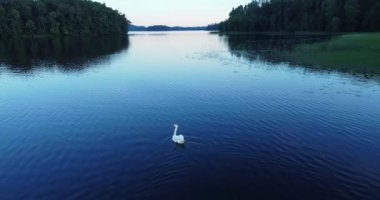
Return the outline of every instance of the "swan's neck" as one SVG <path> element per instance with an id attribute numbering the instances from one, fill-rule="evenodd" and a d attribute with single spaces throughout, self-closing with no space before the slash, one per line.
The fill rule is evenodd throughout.
<path id="1" fill-rule="evenodd" d="M 174 132 L 173 135 L 174 136 L 178 135 L 177 134 L 178 126 L 175 126 Z"/>

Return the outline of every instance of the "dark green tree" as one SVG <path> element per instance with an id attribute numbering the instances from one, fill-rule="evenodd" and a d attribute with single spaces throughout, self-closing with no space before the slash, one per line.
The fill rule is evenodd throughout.
<path id="1" fill-rule="evenodd" d="M 8 25 L 11 34 L 16 35 L 20 33 L 21 33 L 21 19 L 19 11 L 16 9 L 12 8 L 8 13 L 8 17 L 7 22 L 8 20 Z"/>
<path id="2" fill-rule="evenodd" d="M 341 19 L 338 17 L 334 17 L 331 21 L 331 31 L 334 32 L 339 32 L 341 29 L 341 24 L 342 26 Z"/>
<path id="3" fill-rule="evenodd" d="M 81 35 L 85 34 L 98 35 L 105 35 L 126 34 L 128 30 L 129 22 L 125 16 L 116 10 L 106 7 L 106 5 L 88 0 L 0 0 L 0 35 L 4 35 L 13 36 L 29 34 L 42 34 L 65 35 Z"/>
<path id="4" fill-rule="evenodd" d="M 371 31 L 379 31 L 380 29 L 380 2 L 377 2 L 370 10 L 366 16 L 365 24 L 364 27 Z"/>
<path id="5" fill-rule="evenodd" d="M 346 21 L 345 22 L 346 30 L 349 31 L 353 31 L 357 30 L 358 26 L 360 10 L 360 6 L 358 0 L 347 0 L 345 3 L 345 17 Z"/>
<path id="6" fill-rule="evenodd" d="M 27 21 L 25 26 L 28 32 L 30 33 L 34 33 L 36 26 L 35 28 L 35 24 L 33 20 L 29 20 Z"/>
<path id="7" fill-rule="evenodd" d="M 291 0 L 255 0 L 244 6 L 239 6 L 231 10 L 228 19 L 220 23 L 219 28 L 220 31 L 240 32 L 249 31 L 285 31 L 289 32 L 298 31 L 316 31 L 320 32 L 343 31 L 380 31 L 380 0 Z"/>

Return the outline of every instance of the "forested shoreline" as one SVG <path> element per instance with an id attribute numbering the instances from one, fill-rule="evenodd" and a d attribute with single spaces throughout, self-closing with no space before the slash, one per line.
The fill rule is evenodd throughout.
<path id="1" fill-rule="evenodd" d="M 177 26 L 156 25 L 150 26 L 138 26 L 131 24 L 130 23 L 129 30 L 132 31 L 193 31 L 206 30 L 206 26 L 195 26 L 191 27 Z"/>
<path id="2" fill-rule="evenodd" d="M 118 35 L 127 33 L 129 22 L 125 16 L 117 11 L 110 8 L 103 4 L 87 0 L 0 0 L 0 36 L 7 36 L 42 35 Z"/>
<path id="3" fill-rule="evenodd" d="M 320 32 L 365 32 L 380 31 L 380 0 L 255 0 L 247 5 L 238 7 L 232 9 L 227 20 L 220 23 L 219 30 L 223 32 L 244 32 L 267 31 L 283 31 L 292 32 L 297 31 Z"/>

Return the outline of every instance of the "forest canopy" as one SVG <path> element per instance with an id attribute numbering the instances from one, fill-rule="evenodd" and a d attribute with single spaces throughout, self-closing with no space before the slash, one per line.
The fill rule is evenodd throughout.
<path id="1" fill-rule="evenodd" d="M 125 16 L 116 10 L 106 7 L 106 5 L 88 0 L 0 0 L 0 35 L 14 36 L 23 35 L 44 35 L 48 34 L 59 35 L 104 35 L 127 34 L 129 22 Z"/>
<path id="2" fill-rule="evenodd" d="M 225 32 L 278 31 L 286 31 L 290 32 L 299 31 L 328 32 L 345 32 L 368 31 L 380 31 L 380 0 L 255 0 L 247 5 L 238 7 L 232 9 L 227 20 L 220 23 L 219 30 Z"/>

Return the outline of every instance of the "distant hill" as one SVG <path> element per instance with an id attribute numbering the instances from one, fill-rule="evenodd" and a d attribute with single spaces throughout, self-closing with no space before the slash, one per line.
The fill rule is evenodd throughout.
<path id="1" fill-rule="evenodd" d="M 129 27 L 129 31 L 194 31 L 207 30 L 211 30 L 210 28 L 212 28 L 213 27 L 208 26 L 204 26 L 188 27 L 174 26 L 174 27 L 163 25 L 145 26 L 139 26 L 131 24 Z M 212 29 L 212 30 L 216 30 L 217 30 L 217 26 L 215 29 Z"/>
<path id="2" fill-rule="evenodd" d="M 146 28 L 148 27 L 142 26 L 138 26 L 130 24 L 129 27 L 129 31 L 146 31 Z"/>

